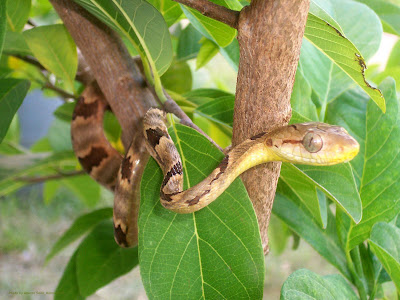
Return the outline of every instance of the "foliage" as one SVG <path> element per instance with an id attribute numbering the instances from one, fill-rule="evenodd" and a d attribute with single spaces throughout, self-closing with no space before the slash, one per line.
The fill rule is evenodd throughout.
<path id="1" fill-rule="evenodd" d="M 400 35 L 400 5 L 397 1 L 377 0 L 312 0 L 291 101 L 293 111 L 292 122 L 319 121 L 343 126 L 357 139 L 361 146 L 359 155 L 350 163 L 329 167 L 311 167 L 283 164 L 272 213 L 284 223 L 274 222 L 273 229 L 282 235 L 271 249 L 282 249 L 291 233 L 297 234 L 338 270 L 338 274 L 322 276 L 307 270 L 297 270 L 287 280 L 281 289 L 281 299 L 331 298 L 336 299 L 370 299 L 382 296 L 382 283 L 392 280 L 400 295 L 400 197 L 400 149 L 400 119 L 396 80 L 400 78 L 400 42 L 395 46 L 383 71 L 366 72 L 366 63 L 379 47 L 383 31 Z M 120 249 L 113 240 L 110 207 L 90 212 L 78 218 L 48 254 L 48 260 L 80 237 L 85 236 L 70 259 L 56 291 L 55 299 L 84 298 L 140 264 L 142 279 L 149 298 L 238 298 L 261 299 L 264 281 L 264 261 L 256 217 L 243 185 L 238 178 L 210 207 L 189 215 L 178 215 L 162 208 L 157 199 L 162 176 L 154 160 L 149 161 L 141 185 L 141 205 L 139 215 L 139 247 L 131 249 Z M 67 103 L 59 107 L 55 113 L 56 118 L 47 136 L 28 149 L 19 145 L 19 130 L 16 112 L 28 92 L 39 87 L 75 99 L 82 87 L 76 80 L 78 57 L 74 41 L 48 4 L 41 1 L 0 0 L 0 196 L 7 195 L 29 184 L 31 180 L 79 171 L 80 167 L 72 151 L 68 136 L 74 103 Z M 215 55 L 220 54 L 233 68 L 222 72 L 236 73 L 239 61 L 239 49 L 235 30 L 171 0 L 111 0 L 74 0 L 114 30 L 141 56 L 146 74 L 158 92 L 165 87 L 185 112 L 221 145 L 229 144 L 232 133 L 234 95 L 214 82 L 214 88 L 192 89 L 196 78 L 195 68 L 204 70 Z M 177 124 L 170 118 L 172 126 L 169 130 L 182 156 L 186 186 L 193 186 L 217 166 L 223 155 L 198 133 L 189 128 Z M 90 208 L 96 204 L 103 190 L 89 177 L 78 172 L 78 176 L 45 181 L 43 191 L 45 203 L 50 203 L 61 187 L 67 188 Z M 111 115 L 105 120 L 105 130 L 111 142 L 118 148 L 120 141 L 120 129 Z M 212 0 L 231 9 L 240 10 L 247 1 Z M 187 19 L 189 23 L 185 28 L 181 19 Z"/>

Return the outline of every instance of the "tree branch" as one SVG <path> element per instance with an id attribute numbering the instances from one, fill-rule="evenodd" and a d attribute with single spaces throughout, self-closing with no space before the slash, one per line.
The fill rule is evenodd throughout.
<path id="1" fill-rule="evenodd" d="M 260 132 L 272 130 L 289 122 L 291 114 L 290 98 L 293 86 L 309 5 L 309 0 L 252 0 L 251 5 L 246 7 L 241 11 L 238 25 L 238 38 L 240 50 L 240 59 L 236 92 L 232 142 L 233 146 Z M 254 168 L 244 173 L 242 177 L 254 207 L 258 219 L 264 251 L 268 252 L 268 225 L 280 170 L 281 163 L 273 162 Z"/>
<path id="2" fill-rule="evenodd" d="M 140 123 L 142 118 L 149 108 L 157 105 L 156 101 L 147 87 L 137 67 L 119 36 L 104 24 L 71 0 L 50 0 L 50 1 L 64 23 L 85 59 L 85 60 L 111 108 L 122 128 L 122 141 L 125 148 L 127 150 L 134 136 L 140 129 Z"/>
<path id="3" fill-rule="evenodd" d="M 205 16 L 209 17 L 216 20 L 226 24 L 231 27 L 237 29 L 239 17 L 239 11 L 235 11 L 222 6 L 216 4 L 207 0 L 172 0 L 185 5 L 195 9 Z"/>
<path id="4" fill-rule="evenodd" d="M 68 173 L 61 173 L 52 175 L 36 177 L 22 177 L 16 178 L 16 181 L 21 181 L 31 183 L 38 183 L 43 182 L 48 180 L 52 180 L 61 179 L 65 177 L 70 177 L 82 175 L 86 174 L 84 170 L 79 170 L 77 171 L 70 172 Z"/>

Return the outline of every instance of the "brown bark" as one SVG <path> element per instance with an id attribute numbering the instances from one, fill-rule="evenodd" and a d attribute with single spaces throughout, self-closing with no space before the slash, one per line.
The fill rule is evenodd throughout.
<path id="1" fill-rule="evenodd" d="M 139 70 L 121 40 L 112 30 L 92 16 L 85 10 L 71 0 L 51 0 L 52 4 L 67 28 L 81 52 L 118 120 L 122 128 L 122 141 L 126 150 L 132 140 L 135 133 L 140 127 L 138 125 L 142 117 L 151 106 L 156 106 L 157 102 L 147 87 Z"/>
<path id="2" fill-rule="evenodd" d="M 262 131 L 268 131 L 288 123 L 291 117 L 290 96 L 292 91 L 309 5 L 309 0 L 253 0 L 250 6 L 244 8 L 240 14 L 238 30 L 238 39 L 240 47 L 240 60 L 237 83 L 233 130 L 233 145 L 237 145 L 244 140 Z M 268 238 L 267 233 L 269 220 L 280 170 L 280 163 L 270 163 L 248 170 L 242 177 L 256 212 L 260 228 L 264 251 L 268 253 Z"/>

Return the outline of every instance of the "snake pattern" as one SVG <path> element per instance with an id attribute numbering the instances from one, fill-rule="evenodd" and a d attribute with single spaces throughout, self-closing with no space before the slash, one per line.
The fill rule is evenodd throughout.
<path id="1" fill-rule="evenodd" d="M 75 108 L 71 129 L 72 140 L 75 152 L 83 168 L 98 182 L 114 191 L 114 232 L 116 242 L 123 247 L 129 247 L 137 244 L 138 188 L 148 152 L 157 162 L 163 171 L 164 177 L 160 191 L 160 202 L 166 208 L 177 213 L 191 213 L 199 210 L 211 203 L 243 172 L 254 166 L 271 161 L 278 161 L 314 165 L 331 165 L 351 160 L 359 152 L 359 143 L 341 127 L 314 122 L 284 126 L 270 132 L 261 133 L 232 148 L 213 172 L 197 185 L 183 191 L 183 172 L 181 158 L 167 130 L 165 112 L 156 108 L 149 109 L 143 120 L 143 135 L 137 134 L 124 158 L 113 148 L 104 136 L 102 121 L 104 111 L 108 108 L 101 93 L 92 87 L 85 90 Z M 141 141 L 144 135 L 145 147 Z"/>

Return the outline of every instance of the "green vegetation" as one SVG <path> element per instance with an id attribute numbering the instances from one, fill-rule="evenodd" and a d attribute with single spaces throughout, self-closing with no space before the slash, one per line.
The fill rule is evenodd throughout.
<path id="1" fill-rule="evenodd" d="M 43 0 L 9 0 L 0 2 L 0 256 L 28 249 L 33 240 L 41 247 L 38 251 L 47 254 L 47 261 L 75 245 L 55 292 L 55 299 L 83 299 L 140 265 L 141 279 L 149 299 L 181 298 L 202 299 L 262 299 L 264 292 L 264 278 L 271 273 L 265 263 L 256 216 L 242 182 L 238 179 L 211 205 L 195 214 L 178 215 L 163 208 L 159 202 L 159 189 L 162 179 L 161 171 L 152 159 L 146 167 L 141 184 L 141 205 L 139 215 L 139 246 L 129 249 L 119 248 L 112 237 L 112 195 L 82 171 L 72 149 L 69 132 L 74 104 L 85 86 L 78 78 L 80 60 L 75 42 L 48 2 Z M 395 45 L 385 66 L 369 66 L 369 60 L 378 49 L 384 32 L 400 36 L 400 2 L 393 0 L 368 1 L 332 0 L 326 1 L 312 0 L 291 99 L 292 111 L 291 123 L 318 121 L 342 126 L 360 142 L 360 154 L 349 163 L 327 167 L 302 166 L 283 163 L 274 204 L 269 236 L 274 259 L 288 248 L 288 241 L 292 236 L 297 248 L 299 240 L 306 242 L 331 265 L 332 275 L 321 274 L 319 268 L 297 270 L 290 275 L 280 289 L 281 299 L 385 299 L 390 296 L 389 281 L 400 298 L 400 120 L 398 92 L 400 88 L 400 41 Z M 187 115 L 221 146 L 230 145 L 235 98 L 232 93 L 239 64 L 239 47 L 234 29 L 171 0 L 74 0 L 119 34 L 132 55 L 140 55 L 147 80 L 161 101 L 165 101 L 164 88 Z M 197 183 L 219 164 L 224 155 L 195 130 L 179 124 L 176 118 L 169 116 L 170 133 L 182 156 L 186 188 Z M 20 129 L 16 113 L 28 92 L 42 88 L 48 96 L 58 95 L 67 101 L 54 112 L 55 119 L 47 135 L 28 149 L 20 145 Z M 121 150 L 121 129 L 110 112 L 104 120 L 105 133 L 114 146 Z M 239 11 L 248 2 L 236 0 L 212 0 L 217 4 Z M 64 234 L 52 232 L 53 248 L 48 250 L 45 226 L 62 227 Z M 208 70 L 210 63 L 225 60 L 223 66 Z M 11 285 L 1 283 L 0 289 L 11 290 Z M 67 230 L 65 223 L 75 220 Z"/>

